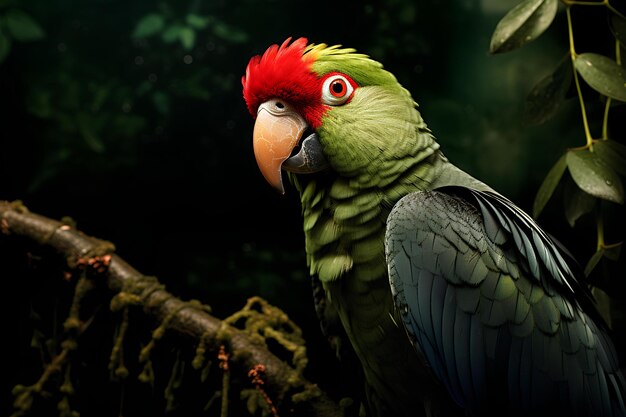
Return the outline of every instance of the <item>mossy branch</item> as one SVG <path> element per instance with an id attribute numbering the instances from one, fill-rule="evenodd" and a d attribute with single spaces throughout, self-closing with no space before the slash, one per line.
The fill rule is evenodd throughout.
<path id="1" fill-rule="evenodd" d="M 190 338 L 196 345 L 200 344 L 216 354 L 222 345 L 226 345 L 232 362 L 244 369 L 256 369 L 262 364 L 264 371 L 264 389 L 271 397 L 279 408 L 286 407 L 284 415 L 295 413 L 300 416 L 339 417 L 344 415 L 342 408 L 332 400 L 313 383 L 303 378 L 300 372 L 274 355 L 262 344 L 244 332 L 211 315 L 206 309 L 191 302 L 181 300 L 170 293 L 152 277 L 146 277 L 113 253 L 114 247 L 108 242 L 91 237 L 66 224 L 31 212 L 19 202 L 0 201 L 0 239 L 25 238 L 41 245 L 55 249 L 60 255 L 65 257 L 70 266 L 78 266 L 87 258 L 106 256 L 106 268 L 99 267 L 98 271 L 106 281 L 109 289 L 117 293 L 133 292 L 132 303 L 141 305 L 144 313 L 163 323 L 168 331 Z"/>

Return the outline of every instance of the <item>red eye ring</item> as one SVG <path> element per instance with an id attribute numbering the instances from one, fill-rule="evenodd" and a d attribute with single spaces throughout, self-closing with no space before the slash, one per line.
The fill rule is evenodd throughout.
<path id="1" fill-rule="evenodd" d="M 331 106 L 339 106 L 348 102 L 351 98 L 357 85 L 347 76 L 339 73 L 331 73 L 324 79 L 321 94 L 321 99 L 322 103 Z"/>
<path id="2" fill-rule="evenodd" d="M 340 78 L 337 78 L 330 83 L 329 87 L 329 91 L 331 95 L 335 97 L 340 98 L 345 96 L 348 90 L 348 88 L 347 84 L 345 80 Z"/>

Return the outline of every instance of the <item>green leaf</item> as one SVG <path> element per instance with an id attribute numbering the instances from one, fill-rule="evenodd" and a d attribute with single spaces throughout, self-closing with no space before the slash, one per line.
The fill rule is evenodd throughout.
<path id="1" fill-rule="evenodd" d="M 30 16 L 24 12 L 18 9 L 11 9 L 5 13 L 5 24 L 9 32 L 15 40 L 22 42 L 28 42 L 41 39 L 45 36 L 45 32 L 37 22 Z"/>
<path id="2" fill-rule="evenodd" d="M 568 57 L 564 59 L 553 73 L 544 78 L 532 88 L 526 99 L 525 112 L 525 118 L 528 123 L 533 124 L 541 124 L 553 117 L 556 113 L 560 105 L 563 101 L 568 91 L 572 81 L 572 71 L 571 62 Z"/>
<path id="3" fill-rule="evenodd" d="M 166 43 L 172 43 L 176 41 L 180 38 L 180 31 L 185 28 L 182 25 L 178 24 L 174 24 L 170 26 L 162 33 L 162 40 Z"/>
<path id="4" fill-rule="evenodd" d="M 613 140 L 604 140 L 595 142 L 593 149 L 602 160 L 611 168 L 620 175 L 626 176 L 626 146 Z"/>
<path id="5" fill-rule="evenodd" d="M 191 50 L 193 47 L 195 43 L 195 31 L 192 29 L 188 27 L 183 27 L 179 32 L 179 37 L 182 47 L 187 50 Z"/>
<path id="6" fill-rule="evenodd" d="M 163 29 L 164 25 L 164 19 L 162 15 L 156 13 L 152 13 L 147 15 L 140 19 L 132 33 L 132 37 L 137 38 L 144 38 L 152 36 L 159 32 Z"/>
<path id="7" fill-rule="evenodd" d="M 151 81 L 147 80 L 145 80 L 136 88 L 135 93 L 138 97 L 140 97 L 151 91 L 154 85 Z"/>
<path id="8" fill-rule="evenodd" d="M 105 149 L 104 144 L 100 138 L 95 130 L 95 124 L 93 118 L 88 115 L 84 112 L 81 112 L 76 115 L 76 121 L 78 129 L 81 135 L 91 150 L 98 153 L 102 153 Z"/>
<path id="9" fill-rule="evenodd" d="M 533 206 L 533 217 L 537 218 L 540 214 L 549 200 L 561 179 L 567 165 L 566 162 L 566 155 L 562 155 L 552 168 L 551 168 L 539 189 L 535 198 Z"/>
<path id="10" fill-rule="evenodd" d="M 152 94 L 152 100 L 155 107 L 158 112 L 162 114 L 167 114 L 170 109 L 170 100 L 167 94 L 160 91 L 157 91 Z"/>
<path id="11" fill-rule="evenodd" d="M 620 259 L 619 258 L 621 252 L 622 242 L 619 242 L 621 243 L 614 245 L 609 246 L 611 247 L 605 247 L 604 250 L 605 251 L 604 255 L 606 258 L 616 262 Z"/>
<path id="12" fill-rule="evenodd" d="M 38 117 L 44 119 L 53 117 L 54 112 L 57 107 L 57 103 L 53 103 L 52 94 L 50 90 L 41 88 L 37 89 L 33 89 L 27 96 L 26 101 L 28 111 Z"/>
<path id="13" fill-rule="evenodd" d="M 626 19 L 614 13 L 609 13 L 609 25 L 610 29 L 614 36 L 622 45 L 626 45 Z"/>
<path id="14" fill-rule="evenodd" d="M 619 177 L 595 152 L 591 152 L 586 149 L 581 150 L 575 150 L 568 151 L 566 159 L 570 174 L 576 183 L 582 190 L 591 195 L 596 197 L 621 204 L 624 202 L 623 188 L 622 183 Z"/>
<path id="15" fill-rule="evenodd" d="M 1 63 L 5 60 L 9 53 L 11 48 L 11 40 L 4 33 L 0 32 L 0 63 Z"/>
<path id="16" fill-rule="evenodd" d="M 213 26 L 213 31 L 215 35 L 223 39 L 228 40 L 235 43 L 242 43 L 247 41 L 248 37 L 246 33 L 238 29 L 229 26 L 223 23 L 219 22 Z"/>
<path id="17" fill-rule="evenodd" d="M 206 28 L 210 21 L 210 18 L 191 13 L 186 16 L 186 22 L 189 26 L 199 30 L 204 29 Z"/>
<path id="18" fill-rule="evenodd" d="M 586 276 L 589 276 L 593 270 L 597 265 L 604 255 L 604 249 L 600 249 L 591 257 L 586 266 L 584 272 Z"/>
<path id="19" fill-rule="evenodd" d="M 612 328 L 611 300 L 610 296 L 606 292 L 601 289 L 597 287 L 593 287 L 591 290 L 593 296 L 596 302 L 597 309 L 602 316 L 609 328 Z"/>
<path id="20" fill-rule="evenodd" d="M 112 130 L 118 132 L 122 137 L 129 138 L 135 138 L 146 127 L 147 123 L 145 118 L 134 114 L 126 114 L 122 113 L 116 115 L 108 123 L 111 129 Z"/>
<path id="21" fill-rule="evenodd" d="M 558 6 L 558 0 L 524 0 L 519 4 L 507 13 L 497 25 L 492 35 L 490 45 L 490 54 L 506 52 L 518 48 L 540 36 L 550 25 L 554 19 Z"/>
<path id="22" fill-rule="evenodd" d="M 595 90 L 606 96 L 622 101 L 626 101 L 626 70 L 620 66 L 613 60 L 605 56 L 593 53 L 584 53 L 577 56 L 574 62 L 576 70 L 589 85 Z"/>
<path id="23" fill-rule="evenodd" d="M 568 180 L 565 184 L 563 196 L 564 200 L 564 204 L 565 216 L 571 228 L 574 227 L 577 220 L 582 216 L 592 211 L 596 202 L 596 198 L 581 190 L 572 180 Z"/>

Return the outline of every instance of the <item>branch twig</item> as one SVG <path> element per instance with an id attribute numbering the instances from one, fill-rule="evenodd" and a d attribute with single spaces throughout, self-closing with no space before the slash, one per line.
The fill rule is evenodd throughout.
<path id="1" fill-rule="evenodd" d="M 203 341 L 210 350 L 218 352 L 221 344 L 226 342 L 232 355 L 231 359 L 245 369 L 251 369 L 260 364 L 264 365 L 266 379 L 265 388 L 279 403 L 284 400 L 297 410 L 297 415 L 323 417 L 342 417 L 344 413 L 342 409 L 314 384 L 300 376 L 294 369 L 274 355 L 262 345 L 253 341 L 243 332 L 227 324 L 208 313 L 205 309 L 195 308 L 167 291 L 160 285 L 142 285 L 146 278 L 117 255 L 111 254 L 107 269 L 103 273 L 109 288 L 118 293 L 131 288 L 146 288 L 149 292 L 139 297 L 144 313 L 160 321 L 168 319 L 167 330 L 190 337 L 197 343 Z M 21 203 L 12 203 L 0 200 L 0 238 L 9 239 L 13 236 L 26 238 L 44 246 L 52 247 L 72 265 L 92 254 L 102 255 L 101 249 L 106 246 L 112 253 L 113 247 L 110 243 L 88 236 L 65 224 L 28 211 Z M 293 404 L 290 399 L 293 394 L 304 391 L 309 393 L 306 400 Z"/>

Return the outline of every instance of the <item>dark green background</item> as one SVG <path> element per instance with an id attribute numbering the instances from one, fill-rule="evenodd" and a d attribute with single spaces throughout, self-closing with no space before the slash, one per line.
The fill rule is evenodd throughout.
<path id="1" fill-rule="evenodd" d="M 155 275 L 182 299 L 196 298 L 214 307 L 215 314 L 223 317 L 241 308 L 249 296 L 259 295 L 285 310 L 303 328 L 310 345 L 313 379 L 323 378 L 324 369 L 335 369 L 317 327 L 307 276 L 299 203 L 295 190 L 291 188 L 281 197 L 264 182 L 255 164 L 251 143 L 253 122 L 242 100 L 240 79 L 250 58 L 288 37 L 304 36 L 314 43 L 343 44 L 380 61 L 410 90 L 450 160 L 496 188 L 528 210 L 547 171 L 566 148 L 585 144 L 576 100 L 570 99 L 552 120 L 537 127 L 523 123 L 524 98 L 534 84 L 553 71 L 567 50 L 567 32 L 564 13 L 559 13 L 554 24 L 541 38 L 519 50 L 498 56 L 488 55 L 489 40 L 496 23 L 517 0 L 328 1 L 185 1 L 171 2 L 102 0 L 0 1 L 0 15 L 15 6 L 32 16 L 46 32 L 43 40 L 13 43 L 9 56 L 0 65 L 0 199 L 20 199 L 31 210 L 53 218 L 71 216 L 83 232 L 114 242 L 118 253 L 144 274 Z M 186 49 L 179 41 L 165 42 L 160 35 L 138 40 L 131 36 L 138 22 L 149 13 L 163 13 L 169 25 L 192 13 L 213 19 L 205 29 L 198 30 L 192 48 Z M 557 193 L 541 219 L 549 231 L 562 238 L 585 263 L 595 249 L 592 219 L 583 218 L 576 230 L 566 225 Z M 605 18 L 599 10 L 573 16 L 581 31 L 579 50 L 609 51 L 608 32 L 583 30 L 592 23 Z M 602 107 L 600 102 L 590 108 L 593 128 Z M 31 288 L 22 288 L 17 297 L 28 299 Z"/>

